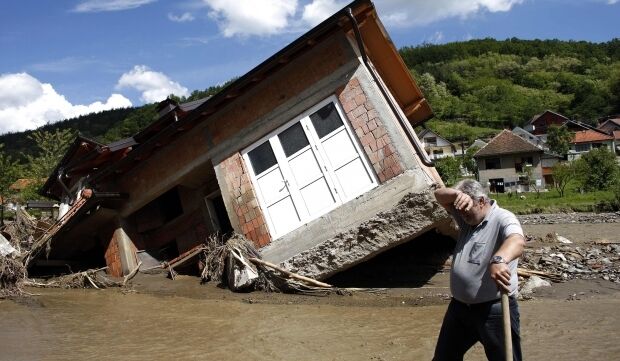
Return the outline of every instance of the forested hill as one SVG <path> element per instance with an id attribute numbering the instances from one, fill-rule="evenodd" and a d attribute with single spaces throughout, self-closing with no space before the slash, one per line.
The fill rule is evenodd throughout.
<path id="1" fill-rule="evenodd" d="M 110 110 L 89 114 L 43 126 L 36 130 L 53 133 L 57 130 L 71 129 L 78 134 L 105 144 L 134 135 L 153 121 L 156 117 L 156 103 L 136 107 Z M 24 162 L 27 155 L 33 155 L 39 151 L 32 137 L 34 130 L 0 135 L 0 145 L 4 144 L 0 151 L 20 162 Z M 221 85 L 212 86 L 202 90 L 195 90 L 187 97 L 180 97 L 171 96 L 179 103 L 187 102 L 214 95 L 231 82 L 232 80 Z"/>
<path id="2" fill-rule="evenodd" d="M 401 48 L 400 53 L 423 91 L 435 113 L 435 118 L 427 124 L 451 140 L 466 138 L 472 140 L 477 137 L 493 134 L 498 129 L 524 124 L 534 116 L 548 109 L 592 124 L 600 117 L 620 113 L 620 38 L 603 43 L 576 41 L 510 39 L 506 40 L 483 39 L 437 45 L 425 45 Z M 41 130 L 72 129 L 87 137 L 106 143 L 133 135 L 154 120 L 155 104 L 149 104 L 141 107 L 113 110 L 83 116 L 44 126 Z M 3 152 L 22 162 L 25 154 L 32 154 L 36 149 L 34 141 L 29 138 L 33 131 L 0 135 L 0 144 L 4 144 Z M 188 98 L 176 98 L 181 102 L 196 100 L 218 92 L 229 83 L 194 91 Z"/>
<path id="3" fill-rule="evenodd" d="M 483 39 L 437 45 L 427 44 L 415 47 L 404 47 L 399 51 L 428 99 L 435 113 L 435 121 L 461 121 L 467 124 L 497 128 L 523 125 L 535 115 L 547 109 L 593 124 L 598 118 L 612 114 L 620 113 L 620 38 L 603 43 L 592 43 L 583 41 L 527 40 L 512 39 L 501 41 L 490 39 Z"/>
<path id="4" fill-rule="evenodd" d="M 85 115 L 40 127 L 38 130 L 52 132 L 56 130 L 72 129 L 87 137 L 95 139 L 99 139 L 108 131 L 136 110 L 133 108 L 124 108 L 104 111 Z M 29 138 L 34 131 L 29 129 L 29 131 L 10 133 L 0 135 L 0 144 L 4 144 L 3 152 L 15 159 L 24 160 L 26 155 L 32 155 L 36 150 L 35 141 Z"/>

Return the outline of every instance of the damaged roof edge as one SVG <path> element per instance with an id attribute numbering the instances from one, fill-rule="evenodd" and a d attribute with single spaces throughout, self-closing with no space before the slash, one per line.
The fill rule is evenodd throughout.
<path id="1" fill-rule="evenodd" d="M 105 145 L 94 140 L 83 136 L 79 134 L 71 145 L 70 145 L 62 159 L 60 160 L 52 172 L 48 177 L 46 181 L 42 187 L 38 190 L 38 194 L 42 196 L 47 197 L 58 200 L 54 195 L 50 193 L 51 188 L 56 181 L 58 174 L 63 167 L 63 166 L 67 165 L 70 160 L 79 149 L 82 143 L 87 143 L 94 148 L 87 153 L 90 153 L 95 150 L 99 151 Z"/>

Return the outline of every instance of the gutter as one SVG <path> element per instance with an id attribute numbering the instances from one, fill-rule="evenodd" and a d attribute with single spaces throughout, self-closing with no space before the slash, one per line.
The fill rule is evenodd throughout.
<path id="1" fill-rule="evenodd" d="M 434 163 L 422 148 L 417 139 L 414 130 L 409 122 L 398 110 L 398 106 L 390 95 L 388 91 L 376 72 L 373 67 L 369 64 L 367 55 L 365 52 L 364 44 L 359 30 L 359 26 L 350 7 L 346 10 L 345 14 L 352 23 L 358 47 L 359 48 L 364 65 L 370 73 L 376 83 L 379 87 L 383 95 L 387 100 L 391 110 L 398 120 L 400 124 L 404 129 L 408 139 L 414 148 L 416 153 L 423 164 L 428 167 L 434 167 Z"/>

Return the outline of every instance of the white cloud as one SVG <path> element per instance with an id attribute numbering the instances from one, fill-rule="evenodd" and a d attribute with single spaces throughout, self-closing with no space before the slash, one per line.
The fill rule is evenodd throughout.
<path id="1" fill-rule="evenodd" d="M 443 41 L 444 37 L 444 36 L 443 32 L 439 31 L 437 31 L 427 39 L 427 42 L 435 44 L 441 43 Z"/>
<path id="2" fill-rule="evenodd" d="M 318 0 L 314 0 L 309 4 L 305 5 L 302 16 L 302 21 L 312 26 L 314 26 L 318 24 L 329 17 L 342 8 L 347 5 L 347 1 L 342 1 Z"/>
<path id="3" fill-rule="evenodd" d="M 171 80 L 163 73 L 153 71 L 148 67 L 144 65 L 136 65 L 133 69 L 121 76 L 116 86 L 118 89 L 125 88 L 132 88 L 141 92 L 141 100 L 148 103 L 157 102 L 162 101 L 171 94 L 179 96 L 189 96 L 189 90 L 178 83 Z"/>
<path id="4" fill-rule="evenodd" d="M 158 0 L 87 0 L 77 4 L 73 11 L 82 13 L 93 12 L 118 11 L 132 9 L 151 3 Z"/>
<path id="5" fill-rule="evenodd" d="M 171 13 L 168 14 L 168 19 L 174 22 L 181 22 L 179 23 L 186 22 L 190 22 L 194 20 L 195 19 L 193 15 L 189 12 L 186 12 L 181 15 L 175 15 Z"/>
<path id="6" fill-rule="evenodd" d="M 296 32 L 318 24 L 348 4 L 350 0 L 302 0 L 303 6 L 298 14 L 298 0 L 239 0 L 235 2 L 227 0 L 202 0 L 203 4 L 210 9 L 209 16 L 217 22 L 224 37 L 241 36 L 266 36 L 278 34 L 284 32 Z M 466 18 L 484 12 L 504 12 L 509 11 L 516 5 L 523 3 L 526 0 L 375 0 L 375 4 L 382 19 L 387 25 L 402 27 L 419 26 L 450 18 Z M 620 0 L 594 0 L 599 1 L 616 2 Z"/>
<path id="7" fill-rule="evenodd" d="M 377 0 L 376 5 L 379 13 L 384 22 L 389 25 L 405 27 L 411 26 L 424 25 L 449 18 L 457 17 L 464 18 L 486 11 L 491 12 L 503 12 L 511 10 L 513 6 L 523 3 L 525 0 L 436 0 L 432 1 L 422 0 L 387 0 L 381 1 Z"/>
<path id="8" fill-rule="evenodd" d="M 64 96 L 57 93 L 50 83 L 42 83 L 37 79 L 26 73 L 0 74 L 0 134 L 38 128 L 43 125 L 85 114 L 116 108 L 131 107 L 131 101 L 119 94 L 112 94 L 105 103 L 98 101 L 88 105 L 74 105 L 67 101 Z"/>
<path id="9" fill-rule="evenodd" d="M 225 0 L 203 0 L 210 8 L 209 16 L 217 22 L 224 37 L 257 35 L 262 36 L 274 35 L 286 30 L 289 25 L 289 18 L 295 15 L 297 7 L 297 0 L 239 0 L 235 1 Z"/>

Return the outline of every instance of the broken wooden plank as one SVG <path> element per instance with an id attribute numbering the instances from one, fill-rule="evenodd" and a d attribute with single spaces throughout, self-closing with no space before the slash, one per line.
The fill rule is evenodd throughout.
<path id="1" fill-rule="evenodd" d="M 303 281 L 309 283 L 318 287 L 329 288 L 333 288 L 333 286 L 316 280 L 308 277 L 302 276 L 284 269 L 276 265 L 266 261 L 255 258 L 249 258 L 249 261 L 258 264 L 271 268 L 292 278 Z"/>

